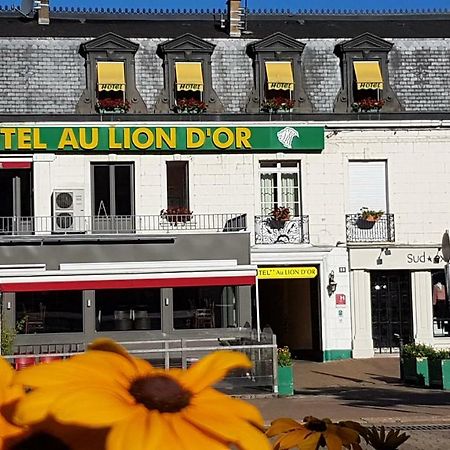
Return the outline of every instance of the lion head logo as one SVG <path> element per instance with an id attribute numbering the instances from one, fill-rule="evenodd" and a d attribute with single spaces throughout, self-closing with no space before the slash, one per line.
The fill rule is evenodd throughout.
<path id="1" fill-rule="evenodd" d="M 277 137 L 279 141 L 285 148 L 292 149 L 292 142 L 295 137 L 299 138 L 299 134 L 298 131 L 293 128 L 288 126 L 277 132 Z"/>

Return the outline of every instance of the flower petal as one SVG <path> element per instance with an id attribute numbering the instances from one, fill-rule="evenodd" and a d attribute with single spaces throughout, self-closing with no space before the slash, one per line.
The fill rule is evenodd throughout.
<path id="1" fill-rule="evenodd" d="M 333 433 L 331 433 L 327 431 L 323 433 L 327 446 L 328 450 L 342 450 L 342 444 L 343 446 L 341 439 Z"/>
<path id="2" fill-rule="evenodd" d="M 286 433 L 281 437 L 277 441 L 280 449 L 289 449 L 293 447 L 303 448 L 302 446 L 306 439 L 310 437 L 310 435 L 318 434 L 317 443 L 320 438 L 320 433 L 311 432 L 311 431 L 305 428 L 299 428 L 301 429 L 296 429 Z"/>
<path id="3" fill-rule="evenodd" d="M 194 393 L 199 392 L 205 388 L 213 385 L 225 377 L 230 370 L 241 367 L 244 368 L 251 368 L 252 364 L 246 355 L 242 353 L 230 351 L 216 351 L 204 357 L 192 366 L 181 376 L 179 381 L 188 389 Z"/>
<path id="4" fill-rule="evenodd" d="M 345 445 L 358 442 L 359 438 L 359 434 L 356 430 L 346 427 L 337 425 L 334 431 L 333 431 L 342 441 L 343 445 Z M 328 430 L 331 431 L 329 425 Z"/>
<path id="5" fill-rule="evenodd" d="M 47 365 L 43 364 L 27 368 L 17 373 L 14 379 L 15 383 L 21 384 L 32 387 L 47 387 L 62 384 L 72 385 L 78 383 L 84 383 L 89 386 L 96 384 L 101 386 L 108 385 L 115 385 L 119 384 L 128 388 L 130 381 L 136 377 L 137 373 L 135 365 L 126 358 L 114 353 L 93 350 L 84 354 L 75 356 L 67 360 L 61 361 L 57 361 Z M 152 373 L 152 367 L 148 363 L 149 373 Z"/>
<path id="6" fill-rule="evenodd" d="M 307 438 L 302 441 L 301 445 L 298 445 L 299 449 L 302 450 L 316 450 L 321 436 L 321 433 L 315 432 L 316 433 L 311 433 Z M 280 449 L 283 449 L 288 447 L 280 447 Z"/>
<path id="7" fill-rule="evenodd" d="M 107 450 L 122 450 L 126 449 L 135 450 L 157 450 L 166 447 L 166 438 L 168 434 L 167 426 L 158 411 L 148 411 L 144 406 L 139 406 L 134 413 L 124 420 L 114 425 L 109 434 L 107 440 Z"/>
<path id="8" fill-rule="evenodd" d="M 213 406 L 208 408 L 205 404 L 200 407 L 195 405 L 191 405 L 179 412 L 184 419 L 194 425 L 198 428 L 212 435 L 217 439 L 235 444 L 242 450 L 272 450 L 270 443 L 263 433 L 253 426 L 242 420 L 226 413 L 227 411 L 219 411 Z"/>
<path id="9" fill-rule="evenodd" d="M 3 358 L 0 357 L 0 384 L 1 382 L 0 391 L 1 393 L 1 386 L 5 387 L 10 385 L 12 381 L 14 375 L 14 371 L 11 365 L 8 361 Z"/>
<path id="10" fill-rule="evenodd" d="M 176 439 L 181 443 L 180 447 L 184 450 L 197 450 L 201 449 L 214 450 L 229 450 L 229 446 L 224 441 L 216 438 L 206 431 L 200 429 L 186 421 L 178 414 L 164 414 L 165 418 L 170 424 L 176 435 Z"/>
<path id="11" fill-rule="evenodd" d="M 70 391 L 63 396 L 59 396 L 54 403 L 49 406 L 49 412 L 55 419 L 63 423 L 84 426 L 93 428 L 110 426 L 114 423 L 127 419 L 136 410 L 137 406 L 133 401 L 131 396 L 127 397 L 116 391 L 92 387 L 81 390 L 74 390 Z"/>
<path id="12" fill-rule="evenodd" d="M 267 436 L 272 437 L 278 435 L 278 434 L 287 432 L 292 430 L 305 428 L 304 426 L 298 422 L 290 418 L 279 418 L 271 422 L 270 428 L 266 431 Z"/>
<path id="13" fill-rule="evenodd" d="M 212 388 L 206 388 L 192 398 L 191 403 L 199 406 L 206 405 L 209 407 L 214 407 L 222 411 L 226 411 L 229 415 L 240 418 L 262 428 L 264 424 L 264 420 L 261 414 L 257 408 L 249 403 L 239 399 L 233 398 L 220 392 L 219 392 Z"/>

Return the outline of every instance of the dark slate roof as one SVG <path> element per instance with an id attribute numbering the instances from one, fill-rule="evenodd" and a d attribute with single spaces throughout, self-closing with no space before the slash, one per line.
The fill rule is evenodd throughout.
<path id="1" fill-rule="evenodd" d="M 227 36 L 225 30 L 220 27 L 220 18 L 226 15 L 222 11 L 202 12 L 194 10 L 185 12 L 130 12 L 83 10 L 52 10 L 50 14 L 50 25 L 46 26 L 38 25 L 35 19 L 22 16 L 17 10 L 0 8 L 0 36 L 35 37 L 91 37 L 110 32 L 114 32 L 124 37 L 149 38 L 165 37 L 172 38 L 186 32 L 190 32 L 202 38 L 218 38 Z M 288 12 L 278 13 L 250 12 L 246 18 L 247 26 L 242 37 L 259 39 L 276 32 L 282 32 L 298 39 L 313 38 L 351 38 L 368 31 L 383 38 L 393 38 L 450 37 L 450 10 L 442 12 L 412 13 L 351 13 L 313 12 L 293 13 Z"/>

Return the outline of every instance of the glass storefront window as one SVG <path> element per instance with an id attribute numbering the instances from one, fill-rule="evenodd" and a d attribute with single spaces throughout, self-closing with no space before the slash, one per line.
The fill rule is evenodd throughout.
<path id="1" fill-rule="evenodd" d="M 445 280 L 445 274 L 444 270 L 440 270 L 432 272 L 432 291 L 433 313 L 433 333 L 435 337 L 446 337 L 450 336 L 450 312 L 448 295 Z"/>
<path id="2" fill-rule="evenodd" d="M 214 328 L 231 328 L 237 326 L 236 308 L 237 300 L 235 287 L 218 286 L 216 287 L 199 287 L 177 288 L 173 288 L 173 315 L 174 329 L 191 329 Z"/>
<path id="3" fill-rule="evenodd" d="M 50 291 L 48 292 L 24 292 L 16 293 L 16 321 L 23 324 L 20 331 L 21 334 L 54 333 L 83 332 L 82 291 Z"/>
<path id="4" fill-rule="evenodd" d="M 107 290 L 97 290 L 95 294 L 96 314 L 96 331 L 105 331 L 152 330 L 161 330 L 161 314 L 160 289 L 129 289 Z"/>

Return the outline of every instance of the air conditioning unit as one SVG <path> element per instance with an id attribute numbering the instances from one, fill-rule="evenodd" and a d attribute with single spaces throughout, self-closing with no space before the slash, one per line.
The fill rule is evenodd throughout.
<path id="1" fill-rule="evenodd" d="M 84 201 L 84 190 L 80 189 L 53 190 L 52 201 L 53 231 L 60 233 L 74 233 L 87 231 L 85 229 L 85 216 Z"/>

